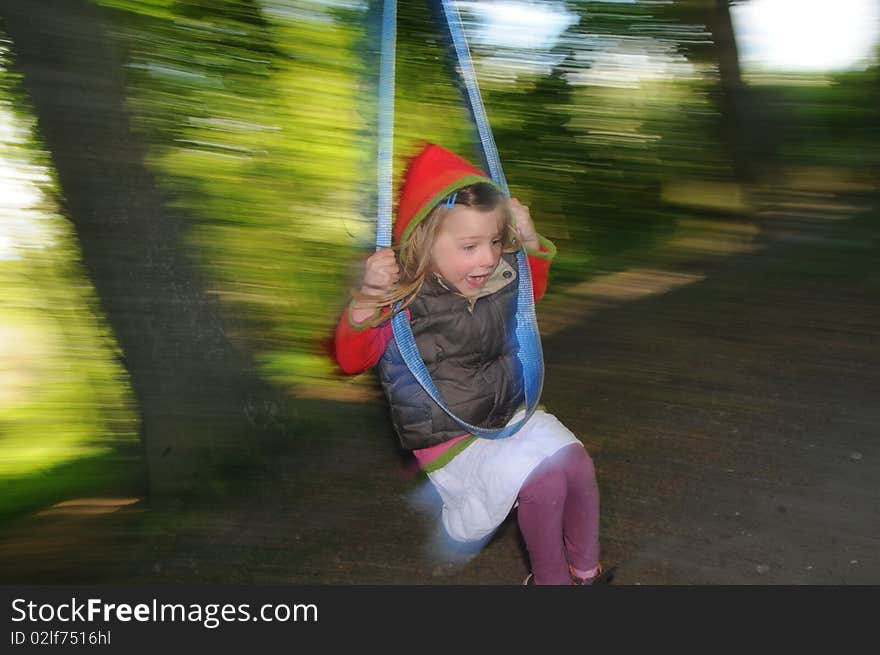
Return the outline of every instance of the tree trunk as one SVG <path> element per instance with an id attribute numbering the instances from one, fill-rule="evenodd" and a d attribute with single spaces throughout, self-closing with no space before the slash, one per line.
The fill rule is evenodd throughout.
<path id="1" fill-rule="evenodd" d="M 82 259 L 121 349 L 141 415 L 140 433 L 146 456 L 150 490 L 155 493 L 199 492 L 248 459 L 257 443 L 282 431 L 274 419 L 283 407 L 282 394 L 259 379 L 249 349 L 237 338 L 243 330 L 224 314 L 185 250 L 186 217 L 173 209 L 144 165 L 145 148 L 132 132 L 126 105 L 123 60 L 108 36 L 103 12 L 85 0 L 0 0 L 0 11 L 13 46 L 14 66 L 22 75 L 38 120 L 40 135 L 51 155 L 63 199 L 63 209 L 78 234 Z"/>
<path id="2" fill-rule="evenodd" d="M 748 106 L 746 95 L 747 90 L 743 83 L 739 63 L 738 49 L 730 11 L 730 0 L 714 0 L 714 6 L 708 10 L 708 26 L 711 32 L 714 45 L 715 60 L 718 64 L 719 76 L 718 106 L 720 111 L 721 128 L 724 140 L 728 148 L 734 175 L 741 181 L 750 181 L 753 176 L 750 154 L 750 136 L 746 127 L 748 123 L 746 117 Z"/>

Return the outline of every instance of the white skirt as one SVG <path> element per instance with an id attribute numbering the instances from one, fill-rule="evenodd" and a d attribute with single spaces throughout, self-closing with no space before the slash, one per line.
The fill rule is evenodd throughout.
<path id="1" fill-rule="evenodd" d="M 520 490 L 527 477 L 541 462 L 569 444 L 583 444 L 556 417 L 538 409 L 523 427 L 512 436 L 500 439 L 477 438 L 443 467 L 427 474 L 443 500 L 442 523 L 451 538 L 463 542 L 479 540 L 491 533 L 501 524 L 515 505 Z M 521 411 L 512 417 L 511 422 L 519 420 L 525 412 Z"/>

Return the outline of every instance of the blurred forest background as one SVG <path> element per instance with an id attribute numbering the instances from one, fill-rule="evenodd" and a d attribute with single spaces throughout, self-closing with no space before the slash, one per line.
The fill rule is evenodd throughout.
<path id="1" fill-rule="evenodd" d="M 372 381 L 338 376 L 326 345 L 363 256 L 370 251 L 374 213 L 378 4 L 351 0 L 2 0 L 0 30 L 0 521 L 82 494 L 223 493 L 248 477 L 251 464 L 296 440 L 320 439 L 322 422 L 309 403 L 371 394 Z M 685 233 L 697 237 L 725 216 L 749 220 L 766 197 L 795 178 L 817 188 L 833 180 L 876 198 L 880 167 L 880 68 L 876 49 L 849 70 L 803 71 L 746 67 L 732 17 L 743 2 L 697 0 L 460 3 L 484 98 L 513 194 L 530 204 L 540 230 L 559 246 L 550 294 L 609 272 L 624 271 L 645 252 Z M 476 158 L 475 137 L 447 67 L 443 32 L 428 2 L 400 2 L 397 52 L 396 173 L 424 139 Z M 859 220 L 877 222 L 876 211 Z"/>

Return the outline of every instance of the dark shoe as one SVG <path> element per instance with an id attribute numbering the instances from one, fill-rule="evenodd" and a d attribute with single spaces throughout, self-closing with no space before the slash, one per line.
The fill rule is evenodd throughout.
<path id="1" fill-rule="evenodd" d="M 616 566 L 606 570 L 600 562 L 598 566 L 598 571 L 595 576 L 588 578 L 582 578 L 575 575 L 571 566 L 569 566 L 570 576 L 571 574 L 572 585 L 586 585 L 611 584 L 616 570 Z"/>

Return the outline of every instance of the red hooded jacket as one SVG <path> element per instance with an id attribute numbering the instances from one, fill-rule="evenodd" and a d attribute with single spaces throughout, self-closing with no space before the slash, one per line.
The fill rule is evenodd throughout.
<path id="1" fill-rule="evenodd" d="M 428 143 L 410 163 L 404 176 L 393 233 L 395 243 L 404 243 L 415 226 L 438 204 L 456 190 L 480 182 L 498 187 L 485 173 L 462 158 L 436 144 Z M 378 362 L 393 336 L 390 320 L 376 327 L 359 326 L 350 320 L 350 310 L 345 310 L 338 324 L 335 335 L 335 357 L 342 370 L 348 374 L 357 374 L 370 368 Z M 535 301 L 539 300 L 545 293 L 551 259 L 555 254 L 555 246 L 540 236 L 541 251 L 528 251 Z M 387 306 L 382 313 L 389 313 Z"/>

